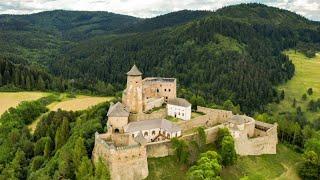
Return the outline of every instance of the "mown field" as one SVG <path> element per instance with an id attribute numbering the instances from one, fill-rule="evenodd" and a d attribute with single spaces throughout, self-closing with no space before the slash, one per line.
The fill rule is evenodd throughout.
<path id="1" fill-rule="evenodd" d="M 57 97 L 57 101 L 54 102 L 47 106 L 48 107 L 50 111 L 55 111 L 59 109 L 60 109 L 68 111 L 75 111 L 84 110 L 89 108 L 100 103 L 112 100 L 112 97 L 96 97 L 92 96 L 78 95 L 73 98 L 72 98 L 65 93 L 61 93 L 63 94 L 55 94 Z M 30 101 L 39 99 L 42 97 L 48 96 L 53 94 L 54 93 L 36 92 L 0 92 L 0 115 L 2 114 L 11 107 L 15 107 L 20 103 L 23 101 Z M 31 124 L 28 126 L 32 133 L 34 130 L 38 122 L 42 116 L 41 116 Z"/>
<path id="2" fill-rule="evenodd" d="M 39 92 L 0 92 L 0 115 L 1 115 L 7 110 L 11 107 L 15 107 L 20 103 L 23 101 L 30 101 L 38 99 L 45 96 L 49 95 L 49 93 Z"/>
<path id="3" fill-rule="evenodd" d="M 270 107 L 272 112 L 276 114 L 284 112 L 292 112 L 296 110 L 296 109 L 292 107 L 294 97 L 297 102 L 296 107 L 300 106 L 305 113 L 307 117 L 311 121 L 320 115 L 319 113 L 313 113 L 307 110 L 307 105 L 311 99 L 316 100 L 320 97 L 320 56 L 319 52 L 315 58 L 308 58 L 304 55 L 300 53 L 293 50 L 283 52 L 288 55 L 290 59 L 294 63 L 295 67 L 295 74 L 293 78 L 286 83 L 277 87 L 281 90 L 284 90 L 285 94 L 285 99 L 279 103 L 281 104 L 272 104 Z M 308 88 L 313 88 L 313 94 L 306 99 L 308 100 L 302 100 L 302 95 L 307 93 Z"/>
<path id="4" fill-rule="evenodd" d="M 51 111 L 55 111 L 59 109 L 65 110 L 68 111 L 76 111 L 88 109 L 88 108 L 103 102 L 112 100 L 112 97 L 97 97 L 81 95 L 79 95 L 74 98 L 69 98 L 65 97 L 64 96 L 60 102 L 55 102 L 49 105 L 48 107 Z"/>
<path id="5" fill-rule="evenodd" d="M 78 111 L 87 109 L 93 106 L 101 103 L 104 102 L 112 100 L 113 97 L 96 97 L 92 96 L 78 95 L 72 98 L 67 95 L 69 94 L 63 93 L 59 95 L 58 99 L 59 100 L 52 103 L 47 106 L 48 107 L 50 111 L 56 111 L 59 109 L 69 111 Z M 32 133 L 33 133 L 39 121 L 44 114 L 42 116 L 37 119 L 31 124 L 28 126 Z"/>
<path id="6" fill-rule="evenodd" d="M 301 155 L 288 148 L 284 144 L 279 144 L 277 148 L 278 148 L 276 155 L 247 156 L 243 157 L 239 157 L 235 165 L 224 168 L 221 174 L 222 179 L 227 180 L 234 180 L 246 177 L 251 180 L 267 180 L 271 179 L 288 180 L 300 180 L 296 172 L 297 164 L 300 161 Z M 179 180 L 187 179 L 186 178 L 187 167 L 180 165 L 173 156 L 171 156 L 160 158 L 148 158 L 149 174 L 148 179 Z"/>

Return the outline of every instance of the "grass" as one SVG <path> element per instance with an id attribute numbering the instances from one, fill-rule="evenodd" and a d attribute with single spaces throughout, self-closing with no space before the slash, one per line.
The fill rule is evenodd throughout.
<path id="1" fill-rule="evenodd" d="M 285 99 L 278 104 L 273 104 L 269 107 L 271 107 L 271 111 L 277 114 L 283 112 L 293 112 L 296 110 L 292 106 L 294 97 L 297 101 L 296 107 L 300 106 L 305 113 L 307 118 L 311 120 L 318 116 L 319 118 L 319 113 L 313 113 L 307 110 L 307 105 L 311 99 L 317 100 L 320 96 L 320 53 L 314 58 L 308 58 L 304 55 L 300 53 L 291 50 L 283 52 L 290 57 L 290 61 L 291 59 L 295 66 L 295 74 L 293 78 L 286 83 L 277 87 L 281 90 L 285 90 Z M 309 96 L 306 101 L 302 101 L 302 95 L 307 93 L 307 88 L 313 88 L 313 95 Z"/>
<path id="2" fill-rule="evenodd" d="M 191 114 L 191 119 L 193 119 L 200 116 L 205 115 L 204 113 L 200 112 L 194 112 L 194 110 Z"/>
<path id="3" fill-rule="evenodd" d="M 297 162 L 299 162 L 301 157 L 300 155 L 282 144 L 279 144 L 277 154 L 273 155 L 249 156 L 239 157 L 235 165 L 224 168 L 221 174 L 222 179 L 227 180 L 234 180 L 239 179 L 246 176 L 250 179 L 259 180 L 277 179 L 282 180 L 288 179 L 292 180 L 296 180 L 300 179 L 297 174 L 296 170 L 297 166 Z M 147 180 L 156 179 L 161 179 L 170 180 L 176 179 L 181 180 L 186 179 L 187 167 L 177 162 L 174 156 L 166 156 L 168 157 L 156 158 L 148 158 L 149 174 Z M 213 150 L 215 146 L 211 145 L 212 146 L 208 146 L 207 150 Z"/>
<path id="4" fill-rule="evenodd" d="M 224 168 L 221 175 L 222 179 L 229 180 L 239 179 L 246 176 L 250 179 L 260 180 L 277 179 L 288 179 L 292 180 L 299 179 L 296 171 L 297 163 L 300 161 L 301 155 L 288 148 L 285 145 L 279 144 L 277 148 L 277 154 L 275 155 L 248 156 L 239 157 L 236 164 L 230 167 Z"/>
<path id="5" fill-rule="evenodd" d="M 0 92 L 0 115 L 1 115 L 7 110 L 11 107 L 15 107 L 21 103 L 23 101 L 31 101 L 36 100 L 49 95 L 49 93 L 39 92 Z"/>
<path id="6" fill-rule="evenodd" d="M 182 165 L 176 161 L 176 159 L 172 156 L 166 156 L 168 157 L 156 158 L 148 158 L 148 160 L 149 176 L 145 179 L 148 180 L 155 180 L 153 179 L 162 180 L 183 180 L 186 178 L 185 175 L 187 171 L 187 167 Z"/>
<path id="7" fill-rule="evenodd" d="M 184 120 L 171 116 L 166 116 L 166 118 L 164 118 L 172 122 L 177 122 L 182 121 Z"/>

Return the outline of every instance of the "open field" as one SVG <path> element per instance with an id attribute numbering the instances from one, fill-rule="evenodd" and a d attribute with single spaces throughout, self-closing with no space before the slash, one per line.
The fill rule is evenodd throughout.
<path id="1" fill-rule="evenodd" d="M 7 110 L 11 107 L 15 107 L 20 103 L 23 101 L 30 101 L 38 99 L 45 96 L 49 95 L 49 93 L 39 92 L 0 92 L 0 115 L 1 115 Z"/>
<path id="2" fill-rule="evenodd" d="M 269 107 L 271 107 L 271 111 L 275 113 L 279 113 L 288 111 L 291 112 L 295 111 L 295 108 L 292 107 L 294 97 L 297 101 L 296 107 L 301 106 L 302 110 L 307 113 L 305 114 L 309 120 L 313 120 L 317 115 L 320 116 L 319 113 L 315 113 L 307 112 L 307 106 L 308 102 L 312 99 L 317 100 L 320 96 L 320 53 L 314 58 L 308 58 L 302 54 L 291 50 L 290 51 L 286 51 L 283 53 L 287 54 L 294 64 L 296 69 L 294 77 L 290 80 L 284 84 L 279 86 L 278 88 L 285 91 L 285 99 L 279 104 L 273 104 Z M 313 88 L 313 95 L 309 96 L 306 101 L 302 101 L 302 95 L 306 93 L 308 88 Z"/>
<path id="3" fill-rule="evenodd" d="M 232 180 L 239 179 L 246 176 L 250 179 L 257 180 L 267 180 L 271 179 L 288 180 L 300 180 L 296 172 L 297 162 L 300 162 L 301 155 L 288 148 L 282 144 L 278 144 L 278 153 L 275 155 L 247 156 L 243 157 L 239 157 L 236 164 L 223 169 L 221 175 L 222 179 L 228 180 Z M 175 179 L 179 180 L 186 179 L 187 168 L 177 162 L 173 156 L 167 156 L 169 157 L 157 158 L 149 158 L 148 161 L 149 171 L 149 175 L 147 179 L 162 179 L 171 180 Z M 209 147 L 209 149 L 213 149 L 213 147 Z"/>
<path id="4" fill-rule="evenodd" d="M 48 107 L 50 110 L 51 111 L 55 111 L 59 109 L 65 110 L 68 111 L 75 111 L 84 110 L 90 107 L 98 104 L 103 102 L 112 100 L 112 97 L 96 97 L 80 95 L 75 98 L 67 99 L 65 99 L 60 102 L 56 102 L 49 105 Z"/>
<path id="5" fill-rule="evenodd" d="M 79 95 L 74 98 L 69 98 L 68 99 L 67 94 L 62 93 L 64 94 L 60 94 L 59 99 L 61 100 L 58 102 L 54 102 L 51 104 L 46 107 L 48 107 L 50 111 L 56 111 L 59 109 L 65 110 L 68 111 L 75 111 L 84 110 L 89 108 L 93 106 L 103 102 L 112 100 L 113 97 L 97 97 L 89 96 Z M 36 128 L 37 125 L 40 120 L 45 114 L 44 114 L 37 119 L 31 124 L 28 127 L 30 130 L 32 134 Z"/>

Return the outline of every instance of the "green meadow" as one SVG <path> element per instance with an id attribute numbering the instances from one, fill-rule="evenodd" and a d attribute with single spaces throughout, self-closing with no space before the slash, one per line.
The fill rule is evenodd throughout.
<path id="1" fill-rule="evenodd" d="M 314 118 L 320 117 L 320 113 L 313 113 L 307 110 L 307 105 L 311 99 L 316 100 L 320 97 L 320 55 L 318 54 L 313 58 L 309 58 L 302 54 L 293 50 L 283 52 L 289 56 L 290 60 L 294 63 L 295 67 L 295 74 L 293 78 L 287 82 L 279 86 L 277 89 L 284 90 L 285 94 L 285 99 L 278 104 L 273 104 L 270 106 L 271 110 L 274 114 L 285 112 L 293 112 L 296 110 L 292 106 L 294 98 L 297 100 L 296 107 L 300 106 L 305 113 L 308 119 L 312 121 Z M 311 96 L 307 95 L 307 99 L 302 101 L 302 95 L 307 93 L 308 88 L 313 88 L 313 93 Z"/>

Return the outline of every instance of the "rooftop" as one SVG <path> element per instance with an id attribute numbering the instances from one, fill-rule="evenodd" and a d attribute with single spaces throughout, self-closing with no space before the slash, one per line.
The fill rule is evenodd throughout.
<path id="1" fill-rule="evenodd" d="M 235 115 L 231 117 L 228 121 L 228 122 L 239 125 L 247 123 L 252 120 L 253 120 L 253 119 L 247 116 L 243 115 Z"/>
<path id="2" fill-rule="evenodd" d="M 115 104 L 111 104 L 107 114 L 108 117 L 128 117 L 129 115 L 129 111 L 122 103 L 118 102 Z"/>
<path id="3" fill-rule="evenodd" d="M 148 120 L 144 121 L 132 122 L 125 126 L 124 129 L 125 132 L 135 132 L 145 130 L 155 129 L 159 128 L 169 132 L 174 132 L 181 131 L 181 128 L 177 125 L 174 124 L 167 120 L 163 119 L 156 119 L 154 120 Z"/>
<path id="4" fill-rule="evenodd" d="M 169 99 L 167 104 L 175 105 L 178 106 L 187 107 L 191 106 L 191 102 L 190 104 L 186 99 L 180 98 L 175 98 L 173 99 Z"/>
<path id="5" fill-rule="evenodd" d="M 129 72 L 127 72 L 127 75 L 132 76 L 141 76 L 142 74 L 140 70 L 138 69 L 136 65 L 133 65 L 133 66 Z"/>
<path id="6" fill-rule="evenodd" d="M 145 77 L 144 82 L 173 82 L 177 79 L 173 78 L 169 78 L 155 77 L 149 77 L 147 78 L 146 79 Z"/>

